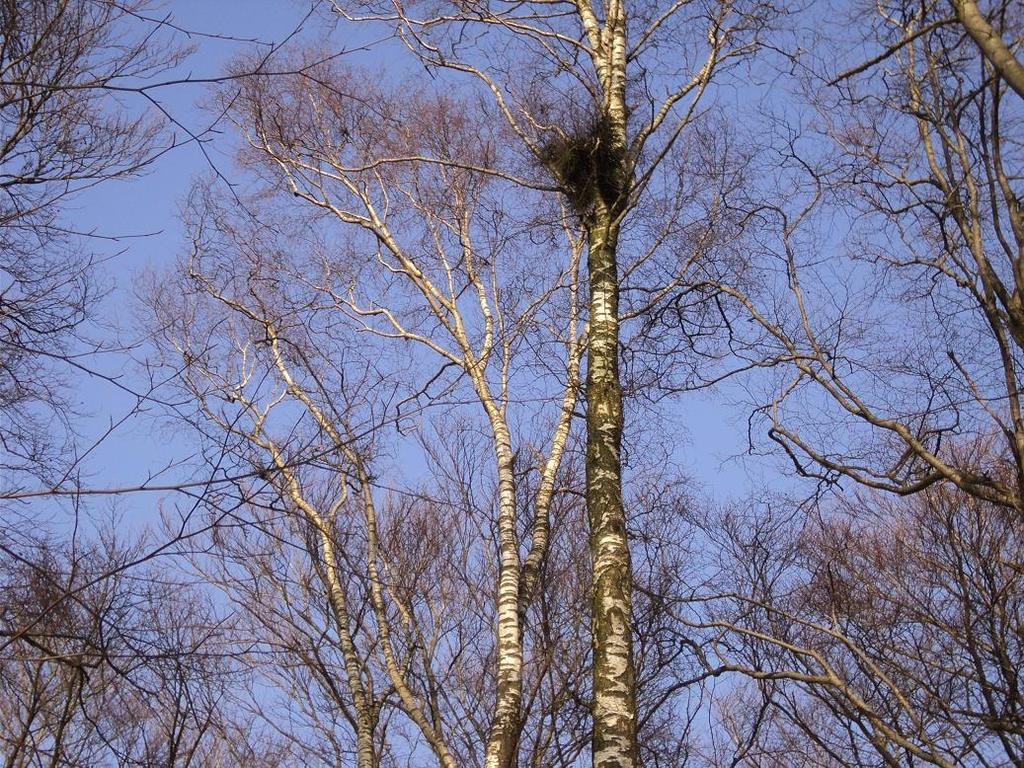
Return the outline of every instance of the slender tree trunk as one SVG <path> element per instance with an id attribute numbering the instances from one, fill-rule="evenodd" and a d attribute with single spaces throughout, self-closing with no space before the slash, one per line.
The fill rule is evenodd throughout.
<path id="1" fill-rule="evenodd" d="M 328 599 L 336 625 L 356 716 L 355 720 L 357 768 L 376 768 L 379 764 L 374 745 L 374 736 L 377 720 L 374 704 L 364 685 L 356 645 L 350 630 L 343 576 L 338 567 L 338 560 L 330 523 L 305 498 L 294 473 L 277 448 L 270 442 L 265 442 L 272 458 L 285 483 L 284 490 L 318 531 L 324 563 L 324 573 L 328 594 Z M 358 469 L 369 518 L 375 523 L 375 514 L 361 462 L 355 451 L 346 451 L 347 444 L 336 428 L 293 377 L 285 361 L 276 329 L 271 324 L 264 322 L 264 328 L 270 343 L 274 364 L 292 395 L 302 402 L 319 425 L 330 437 L 339 450 L 350 458 Z M 376 587 L 376 529 L 368 523 L 368 533 L 372 584 Z M 384 614 L 375 599 L 374 604 L 380 623 L 379 627 L 386 652 L 390 647 L 389 637 L 383 634 Z M 371 595 L 379 598 L 379 590 Z"/>
<path id="2" fill-rule="evenodd" d="M 499 571 L 497 613 L 497 700 L 486 747 L 485 768 L 511 768 L 515 767 L 521 717 L 523 652 L 519 610 L 520 570 L 519 545 L 516 527 L 516 506 L 513 457 L 509 432 L 495 405 L 488 407 L 491 417 L 497 464 L 499 500 L 498 533 L 499 537 Z"/>
<path id="3" fill-rule="evenodd" d="M 613 213 L 605 204 L 600 204 L 589 226 L 590 329 L 588 342 L 586 499 L 590 528 L 590 548 L 593 572 L 592 603 L 592 627 L 594 650 L 593 677 L 593 768 L 633 768 L 636 764 L 636 705 L 631 626 L 631 567 L 621 486 L 622 395 L 618 361 L 618 280 L 616 256 L 618 224 Z"/>
<path id="4" fill-rule="evenodd" d="M 356 747 L 356 760 L 357 768 L 377 768 L 378 764 L 375 753 L 374 742 L 375 718 L 373 714 L 373 704 L 365 692 L 358 663 L 357 651 L 349 630 L 346 603 L 341 575 L 338 571 L 334 544 L 329 531 L 324 527 L 322 521 L 314 521 L 319 530 L 325 565 L 329 596 L 338 627 L 339 636 L 345 658 L 345 667 L 352 696 L 355 713 Z"/>
<path id="5" fill-rule="evenodd" d="M 358 653 L 349 626 L 349 618 L 342 574 L 337 567 L 338 559 L 329 525 L 311 504 L 307 502 L 286 463 L 275 448 L 271 453 L 275 464 L 285 477 L 286 485 L 285 491 L 293 500 L 317 531 L 322 552 L 323 566 L 319 569 L 326 588 L 330 611 L 335 623 L 355 715 L 354 727 L 356 732 L 356 768 L 377 768 L 378 764 L 374 747 L 375 718 L 372 710 L 374 705 L 368 696 L 363 682 Z"/>

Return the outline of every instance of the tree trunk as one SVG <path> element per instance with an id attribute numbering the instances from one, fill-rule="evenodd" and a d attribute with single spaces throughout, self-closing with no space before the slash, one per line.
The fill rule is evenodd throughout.
<path id="1" fill-rule="evenodd" d="M 588 226 L 589 243 L 590 319 L 586 391 L 587 415 L 586 501 L 590 526 L 590 548 L 593 572 L 592 600 L 593 668 L 593 768 L 633 768 L 636 764 L 636 705 L 631 626 L 631 567 L 622 494 L 620 449 L 623 424 L 621 386 L 618 363 L 618 281 L 616 255 L 618 223 L 611 209 L 601 203 Z"/>
<path id="2" fill-rule="evenodd" d="M 519 545 L 516 527 L 516 506 L 513 459 L 510 436 L 502 414 L 498 414 L 496 405 L 488 408 L 492 424 L 498 475 L 499 505 L 498 531 L 500 560 L 497 607 L 497 699 L 486 748 L 485 768 L 511 768 L 515 767 L 521 717 L 523 649 L 519 610 L 520 572 Z"/>

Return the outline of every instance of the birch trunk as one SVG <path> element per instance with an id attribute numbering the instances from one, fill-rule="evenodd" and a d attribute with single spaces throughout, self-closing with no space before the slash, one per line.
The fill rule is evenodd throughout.
<path id="1" fill-rule="evenodd" d="M 632 575 L 622 491 L 621 444 L 623 427 L 622 392 L 618 361 L 619 328 L 618 309 L 619 294 L 617 252 L 620 222 L 628 204 L 631 181 L 630 163 L 628 159 L 626 89 L 626 9 L 624 0 L 610 0 L 606 6 L 606 21 L 601 29 L 592 13 L 582 11 L 584 27 L 598 52 L 595 62 L 604 95 L 598 120 L 608 128 L 601 139 L 610 144 L 599 151 L 599 161 L 608 165 L 594 170 L 598 180 L 592 213 L 585 220 L 588 236 L 588 275 L 590 286 L 588 361 L 586 386 L 587 408 L 586 501 L 590 530 L 589 544 L 592 564 L 593 728 L 592 760 L 594 768 L 633 768 L 637 765 L 635 668 L 633 663 L 631 597 Z"/>
<path id="2" fill-rule="evenodd" d="M 516 499 L 514 476 L 514 455 L 511 443 L 511 437 L 503 411 L 493 399 L 482 377 L 476 376 L 476 387 L 491 424 L 497 471 L 499 503 L 498 515 L 499 559 L 496 648 L 496 699 L 493 718 L 488 735 L 484 762 L 485 768 L 511 768 L 515 766 L 521 720 L 523 652 L 519 605 L 521 571 L 517 530 Z"/>
<path id="3" fill-rule="evenodd" d="M 374 746 L 374 732 L 377 725 L 372 702 L 364 686 L 358 652 L 349 627 L 350 623 L 343 577 L 338 568 L 338 556 L 336 552 L 331 527 L 328 521 L 305 497 L 291 468 L 276 446 L 269 439 L 256 437 L 268 451 L 283 480 L 281 487 L 282 494 L 290 498 L 316 530 L 320 543 L 323 562 L 322 569 L 318 568 L 325 583 L 330 611 L 336 627 L 344 661 L 344 666 L 355 712 L 354 727 L 356 734 L 356 768 L 379 768 Z"/>
<path id="4" fill-rule="evenodd" d="M 587 405 L 586 501 L 590 526 L 590 548 L 593 572 L 592 601 L 592 625 L 594 652 L 593 677 L 593 768 L 631 768 L 636 765 L 636 705 L 631 624 L 631 567 L 622 494 L 620 449 L 623 425 L 621 384 L 618 363 L 618 280 L 616 254 L 618 227 L 609 211 L 600 209 L 589 229 L 590 324 L 586 389 Z"/>

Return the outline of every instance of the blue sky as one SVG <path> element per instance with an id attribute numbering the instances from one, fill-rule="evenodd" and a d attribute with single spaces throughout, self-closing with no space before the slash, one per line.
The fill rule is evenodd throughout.
<path id="1" fill-rule="evenodd" d="M 91 246 L 108 256 L 101 278 L 113 290 L 99 314 L 115 321 L 126 339 L 137 339 L 140 332 L 136 286 L 139 276 L 148 270 L 162 271 L 171 268 L 184 246 L 184 233 L 178 213 L 193 180 L 212 173 L 211 160 L 227 178 L 234 171 L 223 141 L 213 140 L 206 144 L 209 159 L 193 141 L 162 155 L 142 176 L 110 182 L 83 193 L 68 210 L 68 216 L 78 227 L 118 241 L 95 240 Z M 269 0 L 205 2 L 201 0 L 175 0 L 164 6 L 175 25 L 204 34 L 279 43 L 302 21 L 305 11 L 300 4 Z M 87 465 L 92 475 L 90 485 L 108 487 L 137 484 L 169 462 L 189 456 L 190 446 L 165 429 L 159 431 L 153 418 L 134 418 L 101 444 Z M 116 421 L 133 406 L 133 398 L 108 383 L 82 375 L 75 380 L 77 400 L 94 415 L 88 428 L 91 434 L 101 434 L 112 419 Z M 228 60 L 250 48 L 247 43 L 195 36 L 196 49 L 182 67 L 170 76 L 200 79 L 219 76 Z M 210 117 L 199 106 L 206 93 L 205 85 L 187 84 L 160 89 L 152 93 L 175 119 L 197 135 L 210 125 Z M 95 367 L 110 375 L 122 375 L 127 386 L 136 389 L 144 384 L 137 366 L 125 355 L 112 355 L 103 357 Z M 186 138 L 181 128 L 175 130 L 179 142 Z M 141 98 L 134 100 L 132 107 L 146 106 Z"/>

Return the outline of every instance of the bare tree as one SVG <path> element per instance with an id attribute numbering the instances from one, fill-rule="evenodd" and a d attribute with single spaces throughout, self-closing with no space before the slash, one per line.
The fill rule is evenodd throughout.
<path id="1" fill-rule="evenodd" d="M 112 0 L 61 0 L 53 2 L 6 0 L 0 7 L 0 103 L 3 117 L 0 132 L 0 281 L 0 401 L 6 482 L 14 483 L 16 469 L 52 477 L 60 445 L 52 446 L 49 439 L 72 429 L 62 380 L 82 352 L 92 348 L 81 334 L 99 299 L 93 255 L 74 224 L 63 217 L 63 204 L 74 194 L 101 181 L 138 174 L 165 148 L 159 142 L 162 123 L 144 109 L 131 109 L 116 98 L 117 88 L 138 85 L 172 68 L 187 51 L 174 46 L 158 25 L 140 24 L 136 17 L 147 9 L 142 2 L 119 3 Z"/>
<path id="2" fill-rule="evenodd" d="M 146 563 L 170 550 L 168 541 L 127 546 L 85 534 L 92 511 L 86 506 L 78 472 L 90 448 L 81 445 L 73 373 L 101 377 L 123 390 L 131 387 L 99 371 L 97 352 L 126 351 L 117 344 L 103 296 L 96 232 L 85 231 L 68 207 L 85 189 L 113 180 L 137 177 L 167 150 L 199 138 L 162 106 L 155 89 L 197 82 L 190 76 L 176 78 L 174 71 L 192 49 L 181 44 L 183 31 L 145 2 L 110 0 L 11 1 L 0 3 L 0 426 L 2 497 L 0 556 L 4 594 L 0 640 L 5 730 L 1 753 L 5 765 L 232 765 L 236 757 L 265 748 L 270 765 L 277 750 L 229 724 L 225 695 L 230 660 L 218 657 L 216 618 L 200 593 L 192 594 Z M 68 523 L 43 536 L 44 519 L 69 501 Z M 169 486 L 195 498 L 203 487 L 186 482 Z M 135 393 L 139 406 L 152 395 L 153 382 Z M 127 417 L 100 435 L 93 447 L 111 436 Z M 179 543 L 195 532 L 182 528 L 171 539 Z M 181 132 L 177 139 L 167 128 L 173 123 Z"/>
<path id="3" fill-rule="evenodd" d="M 906 4 L 877 19 L 836 34 L 836 45 L 869 43 L 879 54 L 837 73 L 833 62 L 807 84 L 820 119 L 804 131 L 791 130 L 777 139 L 779 162 L 771 172 L 784 183 L 748 204 L 749 249 L 761 255 L 756 292 L 713 279 L 708 282 L 735 299 L 763 335 L 750 341 L 753 358 L 789 361 L 788 373 L 771 382 L 762 412 L 770 419 L 770 434 L 802 474 L 831 481 L 846 478 L 875 489 L 910 495 L 937 483 L 949 483 L 980 500 L 1020 510 L 1024 477 L 1024 429 L 1020 404 L 1021 319 L 1018 315 L 1024 233 L 1018 199 L 1021 151 L 1017 133 L 1021 109 L 989 62 L 937 6 Z M 1009 31 L 1021 22 L 1008 6 L 1002 22 Z M 991 451 L 975 452 L 967 447 L 994 441 Z M 823 247 L 836 258 L 821 260 Z"/>
<path id="4" fill-rule="evenodd" d="M 785 750 L 795 765 L 919 764 L 988 766 L 1018 764 L 1021 759 L 1021 694 L 1020 681 L 1022 600 L 1020 558 L 1022 524 L 1017 513 L 944 486 L 935 486 L 904 500 L 868 491 L 819 508 L 811 519 L 798 510 L 759 510 L 755 522 L 731 513 L 712 527 L 725 552 L 720 587 L 728 591 L 709 598 L 711 608 L 701 626 L 717 634 L 708 645 L 708 665 L 717 674 L 740 672 L 758 681 L 726 716 L 737 727 L 737 740 L 750 744 L 740 765 L 759 765 Z"/>
<path id="5" fill-rule="evenodd" d="M 434 385 L 478 404 L 491 435 L 497 495 L 497 676 L 489 753 L 516 748 L 521 716 L 523 647 L 522 615 L 533 601 L 549 538 L 551 498 L 576 399 L 581 331 L 577 328 L 576 287 L 579 243 L 574 232 L 512 217 L 503 207 L 501 179 L 482 172 L 493 146 L 478 124 L 459 114 L 459 104 L 443 97 L 401 100 L 371 89 L 349 104 L 347 76 L 334 65 L 325 65 L 307 77 L 246 80 L 244 90 L 231 98 L 251 147 L 244 160 L 265 173 L 283 173 L 289 188 L 344 225 L 349 244 L 339 257 L 315 237 L 304 241 L 305 253 L 273 228 L 259 225 L 206 199 L 194 219 L 196 242 L 188 268 L 198 308 L 212 301 L 213 316 L 184 305 L 169 314 L 160 310 L 174 305 L 165 292 L 156 302 L 167 348 L 183 357 L 186 388 L 203 405 L 203 416 L 225 433 L 257 450 L 285 496 L 318 530 L 341 632 L 350 611 L 340 609 L 342 575 L 332 577 L 332 519 L 343 502 L 343 478 L 357 489 L 365 518 L 365 561 L 370 577 L 369 592 L 387 676 L 408 716 L 443 765 L 456 764 L 434 692 L 414 690 L 387 635 L 393 620 L 384 575 L 374 575 L 381 558 L 372 474 L 356 442 L 362 431 L 348 424 L 343 404 L 351 359 L 325 360 L 326 344 L 338 343 L 345 328 L 374 336 L 441 367 L 426 383 L 413 386 L 408 409 Z M 535 343 L 545 344 L 546 366 L 554 354 L 563 357 L 547 439 L 515 445 L 511 410 L 521 398 L 549 396 L 550 382 L 532 382 L 519 359 Z M 294 465 L 316 445 L 337 459 L 336 500 L 318 511 Z M 530 239 L 533 251 L 551 249 L 542 238 L 568 237 L 569 260 L 553 259 L 547 266 L 516 260 L 515 248 Z M 312 422 L 316 438 L 271 432 L 278 413 L 287 414 L 294 404 Z M 516 454 L 528 455 L 540 479 L 534 496 L 522 507 L 516 489 Z M 361 698 L 354 642 L 348 654 L 350 690 Z M 360 728 L 365 764 L 372 762 L 370 716 Z M 530 548 L 521 552 L 519 530 L 525 519 L 531 536 Z M 385 405 L 365 394 L 380 418 L 395 419 Z M 565 313 L 544 314 L 553 301 L 565 301 Z M 233 329 L 224 348 L 219 329 Z M 302 224 L 317 231 L 323 217 Z M 446 162 L 418 162 L 435 154 Z"/>
<path id="6" fill-rule="evenodd" d="M 128 545 L 107 534 L 94 543 L 70 547 L 58 539 L 37 535 L 32 543 L 24 543 L 2 560 L 0 631 L 7 641 L 0 662 L 0 706 L 6 726 L 0 740 L 0 756 L 8 767 L 106 765 L 175 766 L 229 764 L 212 759 L 223 747 L 218 743 L 228 724 L 225 691 L 236 672 L 226 644 L 221 647 L 219 621 L 203 593 L 143 568 L 115 577 L 109 575 L 142 544 Z"/>
<path id="7" fill-rule="evenodd" d="M 272 75 L 246 60 L 225 76 L 215 107 L 239 128 L 238 163 L 252 194 L 197 185 L 185 211 L 191 247 L 179 270 L 151 286 L 155 352 L 183 394 L 172 415 L 202 447 L 194 508 L 167 522 L 190 569 L 232 607 L 230 627 L 211 629 L 213 615 L 183 610 L 153 579 L 133 593 L 122 555 L 91 559 L 83 583 L 74 551 L 49 559 L 36 547 L 8 588 L 29 610 L 4 617 L 11 763 L 238 764 L 576 766 L 621 766 L 1020 764 L 1020 523 L 1024 509 L 1024 424 L 1020 401 L 1024 232 L 1019 205 L 1018 9 L 1011 4 L 893 3 L 869 18 L 851 3 L 824 43 L 797 58 L 814 120 L 799 128 L 777 121 L 760 158 L 778 158 L 759 184 L 744 176 L 753 149 L 731 145 L 744 132 L 723 120 L 715 86 L 756 49 L 775 8 L 757 2 L 436 4 L 331 3 L 347 22 L 388 26 L 428 72 L 394 83 L 311 51 Z M 675 479 L 658 439 L 643 437 L 643 456 L 625 461 L 623 401 L 716 380 L 706 361 L 722 345 L 741 355 L 740 368 L 780 367 L 760 378 L 771 435 L 800 474 L 834 485 L 849 479 L 868 490 L 842 499 L 705 521 Z M 32 349 L 12 335 L 10 369 L 28 386 L 12 387 L 10 414 L 63 411 L 42 359 L 66 355 L 86 314 L 70 314 Z M 62 264 L 6 313 L 87 305 L 88 260 L 69 273 Z M 25 232 L 71 244 L 45 213 L 65 195 L 106 175 L 85 169 L 24 210 Z M 137 172 L 152 154 L 154 127 L 129 120 L 107 127 L 127 143 L 109 175 Z M 46 467 L 44 444 L 11 430 L 23 468 Z M 40 148 L 64 134 L 39 122 Z M 28 200 L 30 171 L 9 186 Z M 586 404 L 586 435 L 573 429 L 580 404 Z M 158 605 L 140 621 L 133 600 Z M 82 92 L 115 93 L 105 81 Z M 216 639 L 224 656 L 203 656 Z"/>
<path id="8" fill-rule="evenodd" d="M 710 7 L 681 1 L 663 9 L 653 4 L 590 3 L 444 5 L 337 2 L 334 9 L 349 20 L 394 28 L 416 58 L 453 85 L 461 75 L 471 91 L 491 101 L 478 112 L 501 151 L 452 155 L 428 144 L 371 159 L 359 156 L 360 135 L 351 128 L 338 132 L 346 111 L 334 108 L 329 153 L 316 150 L 263 99 L 250 128 L 250 141 L 275 161 L 295 194 L 353 224 L 375 232 L 383 248 L 395 254 L 394 236 L 380 229 L 384 197 L 375 200 L 376 207 L 353 210 L 337 199 L 367 197 L 363 179 L 400 165 L 444 166 L 449 177 L 477 172 L 528 190 L 560 193 L 567 227 L 582 230 L 587 252 L 589 303 L 587 342 L 588 483 L 595 639 L 595 765 L 634 765 L 636 720 L 631 622 L 630 563 L 621 485 L 622 395 L 619 365 L 620 322 L 668 296 L 693 259 L 704 253 L 712 226 L 687 228 L 681 214 L 693 197 L 672 192 L 663 200 L 650 192 L 654 179 L 676 190 L 666 158 L 674 155 L 677 141 L 701 114 L 699 105 L 714 76 L 757 48 L 758 34 L 774 9 L 756 4 L 717 3 Z M 498 657 L 505 669 L 501 709 L 491 734 L 487 765 L 508 766 L 514 754 L 515 713 L 519 705 L 514 599 L 515 543 L 506 513 L 502 622 L 508 649 Z M 621 229 L 631 214 L 638 229 L 646 201 L 656 201 L 665 215 L 650 227 L 654 234 L 623 258 L 618 254 Z M 374 90 L 347 80 L 326 103 L 345 103 L 354 110 Z M 659 248 L 673 254 L 652 285 L 644 265 Z M 635 301 L 627 310 L 619 306 L 621 280 L 636 280 Z M 670 55 L 682 75 L 666 80 L 650 74 Z M 702 220 L 713 220 L 722 207 L 708 194 Z M 422 283 L 421 269 L 400 264 L 394 270 Z M 428 301 L 450 311 L 424 282 Z"/>
<path id="9" fill-rule="evenodd" d="M 367 766 L 402 759 L 420 742 L 439 764 L 484 764 L 505 750 L 533 765 L 574 765 L 590 740 L 591 670 L 584 523 L 577 502 L 585 462 L 560 470 L 569 439 L 582 330 L 576 330 L 576 271 L 583 245 L 576 231 L 544 198 L 524 196 L 520 183 L 488 167 L 500 150 L 488 131 L 449 96 L 397 97 L 365 86 L 357 93 L 349 74 L 333 65 L 307 77 L 252 82 L 232 100 L 251 146 L 241 157 L 272 181 L 282 169 L 291 195 L 266 194 L 240 211 L 199 188 L 188 213 L 194 237 L 187 278 L 156 285 L 152 298 L 159 343 L 170 366 L 184 366 L 183 386 L 200 410 L 188 418 L 219 454 L 228 445 L 234 474 L 243 479 L 229 502 L 215 499 L 214 513 L 237 502 L 246 515 L 222 526 L 195 566 L 249 614 L 248 630 L 270 649 L 266 671 L 287 701 L 300 688 L 314 686 L 320 707 L 302 705 L 299 717 L 323 737 L 308 748 L 311 760 L 334 754 Z M 642 667 L 642 728 L 651 736 L 645 755 L 666 753 L 687 739 L 674 717 L 678 695 L 693 677 L 692 657 L 679 642 L 656 597 L 679 583 L 666 526 L 671 516 L 653 492 L 635 504 L 652 512 L 636 530 L 646 593 L 636 607 Z M 404 433 L 417 434 L 431 480 L 410 487 L 385 466 L 392 421 Z M 503 626 L 502 600 L 515 595 L 515 632 Z M 325 211 L 310 218 L 290 202 L 297 193 Z M 508 735 L 495 741 L 495 720 L 509 717 Z M 506 209 L 509 191 L 520 201 L 519 217 Z M 262 718 L 282 722 L 276 708 L 258 708 Z"/>

